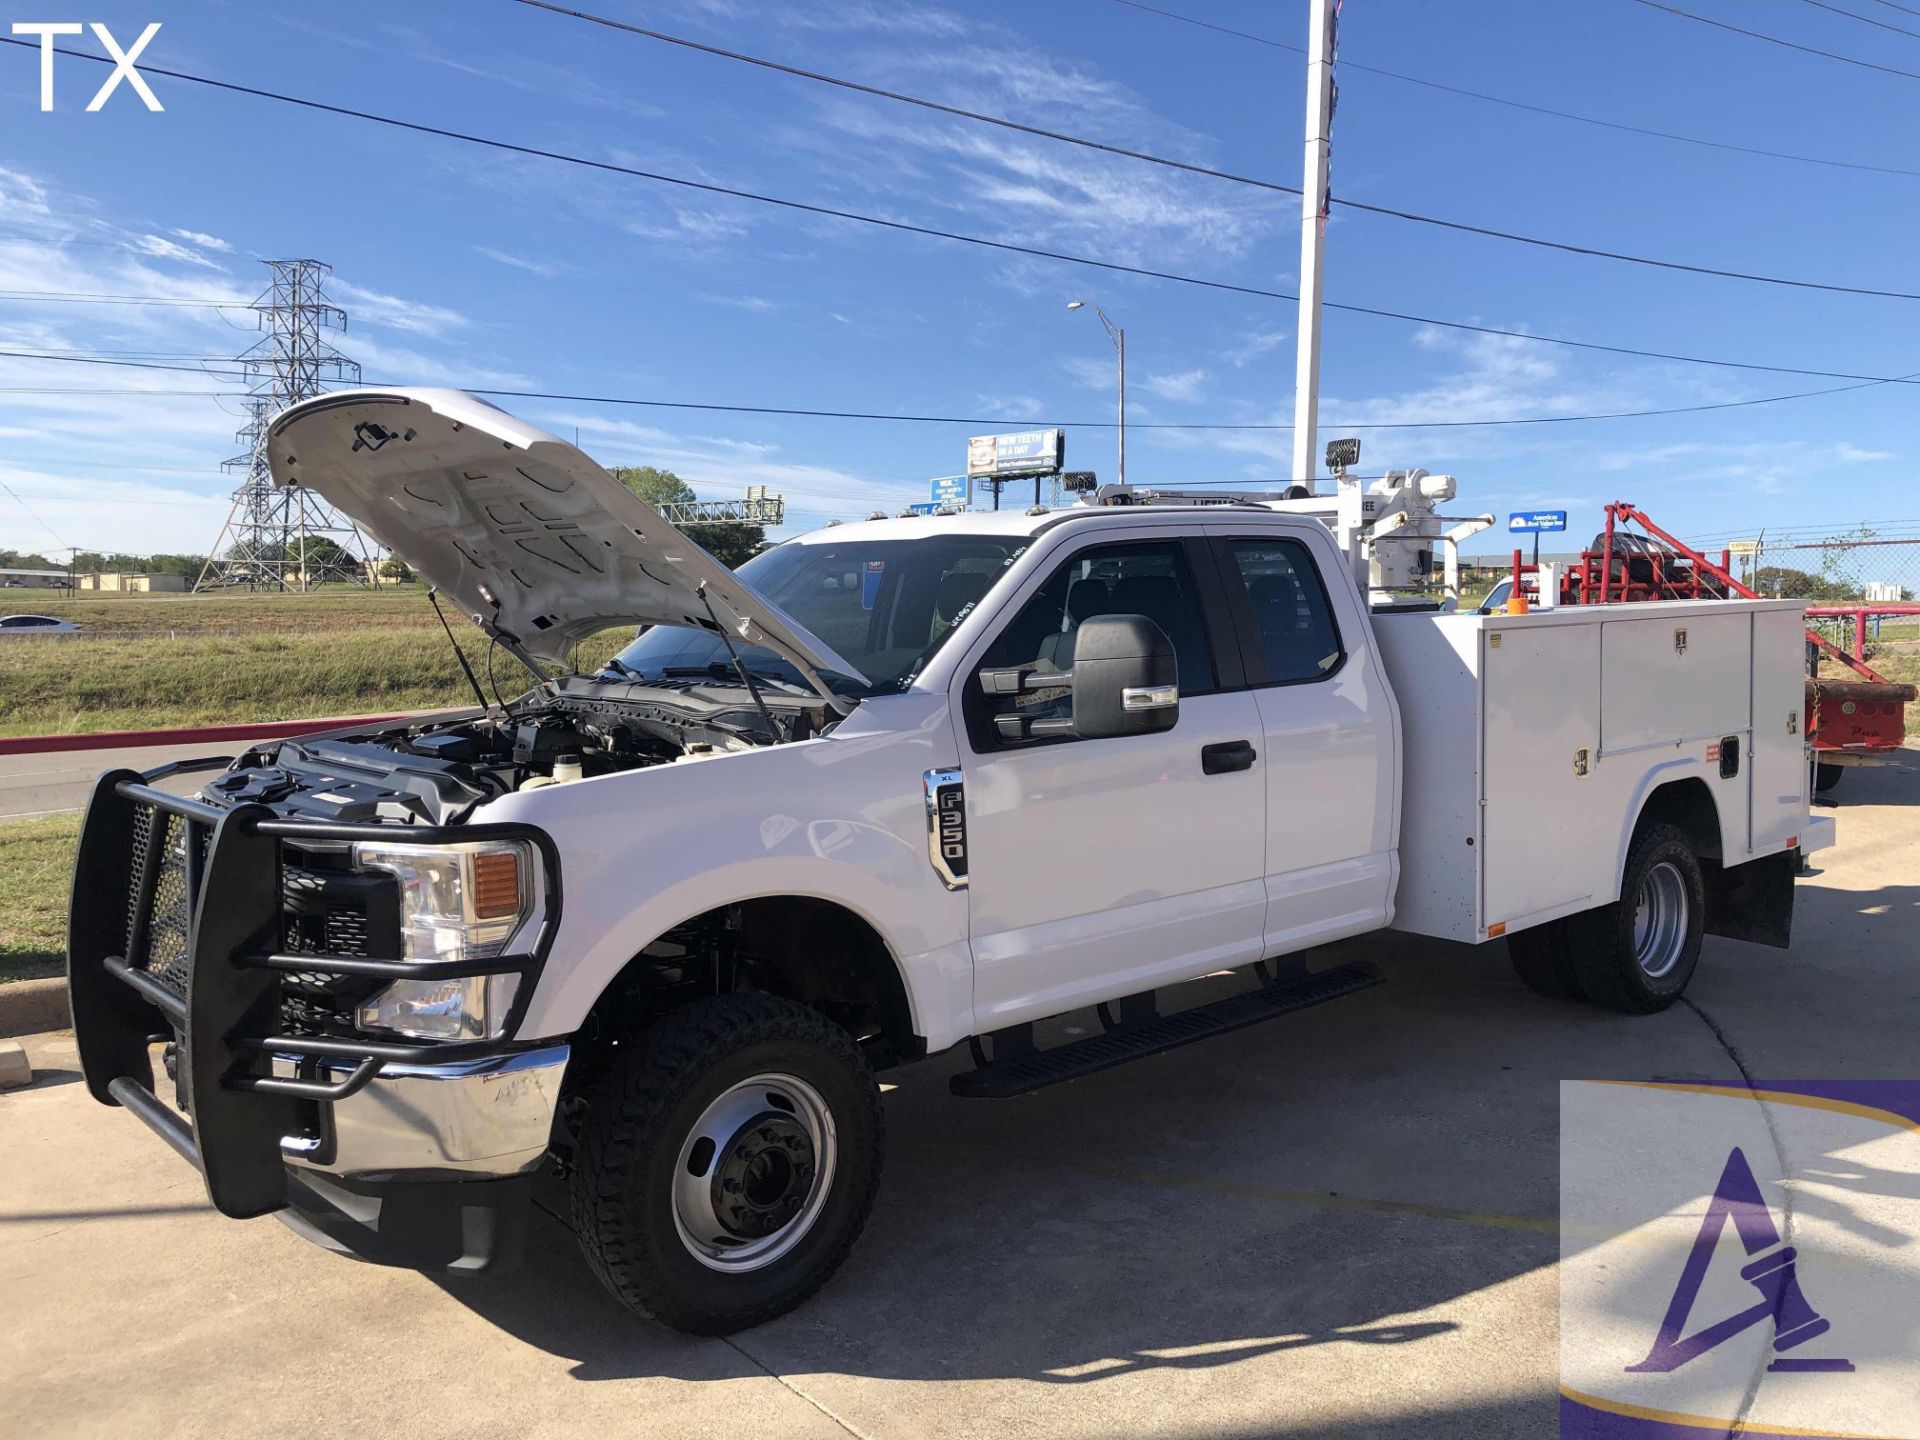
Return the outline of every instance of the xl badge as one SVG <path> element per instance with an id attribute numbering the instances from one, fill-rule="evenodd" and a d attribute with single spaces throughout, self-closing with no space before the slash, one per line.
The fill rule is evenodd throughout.
<path id="1" fill-rule="evenodd" d="M 925 771 L 924 779 L 930 863 L 949 890 L 965 889 L 968 883 L 968 873 L 963 774 L 958 768 Z"/>

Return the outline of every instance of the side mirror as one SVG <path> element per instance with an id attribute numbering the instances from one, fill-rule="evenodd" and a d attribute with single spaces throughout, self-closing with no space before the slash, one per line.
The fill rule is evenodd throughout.
<path id="1" fill-rule="evenodd" d="M 1074 735 L 1079 738 L 1104 738 L 1158 733 L 1172 728 L 1177 723 L 1179 698 L 1177 664 L 1174 648 L 1162 628 L 1142 615 L 1106 615 L 1084 620 L 1076 632 L 1072 674 Z"/>

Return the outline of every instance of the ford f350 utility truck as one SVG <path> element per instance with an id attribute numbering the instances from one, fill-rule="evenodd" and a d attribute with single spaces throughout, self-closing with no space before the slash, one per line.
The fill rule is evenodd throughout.
<path id="1" fill-rule="evenodd" d="M 951 1079 L 956 1096 L 1003 1097 L 1359 992 L 1382 978 L 1367 964 L 1308 962 L 1313 948 L 1382 927 L 1472 944 L 1502 938 L 1534 989 L 1632 1012 L 1668 1006 L 1692 977 L 1703 931 L 1784 945 L 1797 855 L 1826 843 L 1831 823 L 1809 820 L 1801 718 L 1801 606 L 1767 601 L 1648 604 L 1493 617 L 1371 604 L 1326 525 L 1259 505 L 1110 504 L 853 523 L 789 540 L 731 574 L 569 444 L 456 391 L 334 393 L 290 408 L 271 426 L 272 471 L 349 513 L 543 679 L 529 692 L 458 715 L 281 740 L 215 762 L 191 799 L 158 788 L 163 771 L 103 775 L 84 819 L 71 915 L 71 1003 L 91 1094 L 132 1111 L 200 1169 L 216 1208 L 234 1217 L 276 1213 L 318 1243 L 374 1261 L 479 1272 L 508 1259 L 537 1173 L 560 1171 L 590 1266 L 627 1305 L 685 1330 L 726 1333 L 783 1312 L 817 1288 L 848 1253 L 874 1201 L 883 1146 L 878 1072 L 966 1044 L 975 1064 Z M 642 628 L 615 658 L 586 674 L 569 663 L 578 642 L 612 625 Z M 1034 1021 L 1094 1008 L 1101 1034 L 1036 1049 Z M 1240 991 L 1182 1008 L 1181 981 L 1244 971 Z"/>

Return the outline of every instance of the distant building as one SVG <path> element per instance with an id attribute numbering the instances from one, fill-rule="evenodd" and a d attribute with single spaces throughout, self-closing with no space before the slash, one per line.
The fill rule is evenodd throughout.
<path id="1" fill-rule="evenodd" d="M 62 589 L 67 587 L 73 582 L 67 571 L 8 568 L 2 568 L 0 572 L 0 588 Z"/>
<path id="2" fill-rule="evenodd" d="M 1867 582 L 1863 588 L 1863 600 L 1869 603 L 1895 603 L 1904 602 L 1908 598 L 1904 587 L 1896 583 L 1888 582 Z"/>
<path id="3" fill-rule="evenodd" d="M 189 587 L 187 577 L 178 574 L 158 573 L 92 572 L 75 577 L 80 590 L 108 593 L 184 593 Z"/>

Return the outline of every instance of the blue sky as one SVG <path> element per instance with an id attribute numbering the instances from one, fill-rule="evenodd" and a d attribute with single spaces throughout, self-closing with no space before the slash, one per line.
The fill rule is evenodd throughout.
<path id="1" fill-rule="evenodd" d="M 1293 306 L 983 251 L 423 137 L 154 77 L 165 114 L 149 114 L 125 86 L 94 115 L 83 110 L 106 68 L 61 61 L 54 114 L 38 112 L 35 56 L 0 54 L 0 288 L 193 297 L 253 295 L 269 255 L 329 260 L 351 325 L 339 342 L 373 380 L 1037 421 L 1109 419 L 1113 352 L 1090 312 L 1067 313 L 1068 298 L 1096 300 L 1128 329 L 1131 421 L 1259 423 L 1291 419 Z M 1297 200 L 841 92 L 497 1 L 311 6 L 95 0 L 81 10 L 127 42 L 159 18 L 145 62 L 534 145 L 921 224 L 1283 291 L 1297 282 Z M 1334 194 L 1529 233 L 1714 266 L 1914 290 L 1917 179 L 1738 155 L 1533 116 L 1345 68 L 1334 148 Z M 583 7 L 705 41 L 1191 162 L 1299 184 L 1302 58 L 1100 0 L 791 3 L 595 0 Z M 1617 0 L 1568 5 L 1349 0 L 1341 57 L 1546 106 L 1758 147 L 1920 169 L 1920 84 L 1768 46 Z M 1460 512 L 1566 506 L 1589 535 L 1606 499 L 1631 498 L 1684 534 L 1920 518 L 1910 494 L 1916 390 L 1889 387 L 1711 414 L 1555 426 L 1367 432 L 1362 470 L 1417 464 L 1461 478 Z M 1327 298 L 1540 334 L 1873 375 L 1920 371 L 1916 302 L 1799 292 L 1568 256 L 1345 211 L 1329 227 Z M 17 394 L 22 389 L 231 390 L 192 375 L 0 358 L 1 546 L 204 550 L 224 517 L 239 404 L 205 395 Z M 1841 383 L 1636 360 L 1333 313 L 1324 339 L 1323 436 L 1347 422 L 1499 418 L 1713 403 Z M 663 464 L 714 498 L 763 482 L 787 494 L 791 529 L 924 498 L 927 477 L 959 469 L 969 429 L 502 401 L 613 464 Z M 220 357 L 250 342 L 245 313 L 0 301 L 0 347 Z M 1262 483 L 1290 472 L 1286 433 L 1129 431 L 1130 480 Z M 1693 0 L 1690 9 L 1918 72 L 1920 43 L 1790 0 Z M 1190 15 L 1304 44 L 1308 5 L 1168 0 Z M 1068 458 L 1112 478 L 1112 431 L 1074 430 Z M 1856 0 L 1853 9 L 1920 30 L 1895 10 Z"/>

